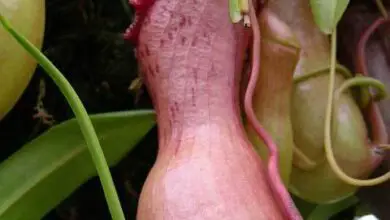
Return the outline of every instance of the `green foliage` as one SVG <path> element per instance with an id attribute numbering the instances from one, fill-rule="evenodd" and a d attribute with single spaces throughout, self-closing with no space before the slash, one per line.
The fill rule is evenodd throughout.
<path id="1" fill-rule="evenodd" d="M 47 57 L 43 55 L 39 49 L 35 46 L 24 36 L 14 29 L 9 20 L 0 13 L 0 23 L 9 34 L 38 62 L 58 87 L 66 99 L 71 108 L 74 113 L 83 135 L 90 153 L 102 185 L 105 196 L 111 215 L 114 220 L 124 220 L 125 218 L 109 169 L 105 156 L 100 145 L 99 139 L 97 135 L 87 112 L 80 99 L 72 86 L 58 69 Z"/>
<path id="2" fill-rule="evenodd" d="M 97 174 L 93 163 L 79 126 L 74 118 L 53 127 L 26 145 L 0 165 L 0 220 L 32 220 L 39 219 L 58 204 L 86 181 Z M 142 138 L 155 124 L 154 111 L 135 111 L 99 114 L 91 116 L 91 119 L 109 165 L 114 165 L 122 159 Z"/>
<path id="3" fill-rule="evenodd" d="M 321 31 L 325 33 L 326 34 L 331 34 L 336 27 L 343 14 L 347 8 L 348 4 L 349 4 L 349 0 L 310 0 L 310 4 L 314 18 L 314 20 Z"/>
<path id="4" fill-rule="evenodd" d="M 307 219 L 308 220 L 325 220 L 329 219 L 333 216 L 342 211 L 352 206 L 357 204 L 359 201 L 357 197 L 353 196 L 345 199 L 341 201 L 335 203 L 323 205 L 318 205 L 311 213 Z"/>

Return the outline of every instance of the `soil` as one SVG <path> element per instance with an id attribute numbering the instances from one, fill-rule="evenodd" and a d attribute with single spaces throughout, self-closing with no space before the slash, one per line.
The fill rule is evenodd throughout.
<path id="1" fill-rule="evenodd" d="M 73 86 L 90 114 L 97 113 L 137 109 L 152 109 L 150 98 L 143 87 L 136 91 L 130 91 L 129 87 L 131 83 L 137 76 L 137 62 L 134 56 L 134 46 L 123 40 L 122 34 L 133 19 L 132 8 L 129 15 L 120 0 L 46 0 L 46 27 L 44 44 L 42 50 L 45 54 L 63 73 Z M 37 113 L 35 109 L 39 100 L 40 88 L 40 83 L 44 81 L 46 94 L 42 100 L 44 108 L 54 119 L 58 123 L 73 117 L 73 113 L 57 88 L 39 66 L 36 71 L 28 87 L 14 108 L 0 123 L 0 162 L 19 149 L 25 144 L 47 130 L 50 126 L 40 119 L 32 117 Z M 157 148 L 157 131 L 154 127 L 132 152 L 127 155 L 120 163 L 111 170 L 127 219 L 135 219 L 138 197 L 147 175 L 155 160 Z M 106 220 L 110 218 L 99 180 L 95 177 L 84 184 L 64 201 L 44 217 L 44 220 Z M 356 207 L 351 207 L 333 219 L 353 219 Z M 368 1 L 351 1 L 355 3 Z"/>

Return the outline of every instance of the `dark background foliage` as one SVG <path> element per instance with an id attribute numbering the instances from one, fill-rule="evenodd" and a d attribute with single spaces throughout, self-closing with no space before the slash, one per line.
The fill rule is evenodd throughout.
<path id="1" fill-rule="evenodd" d="M 46 26 L 44 44 L 42 50 L 47 57 L 60 69 L 76 90 L 89 113 L 95 113 L 136 109 L 153 108 L 146 92 L 129 90 L 130 83 L 137 77 L 137 66 L 132 45 L 124 40 L 122 35 L 126 28 L 132 21 L 132 17 L 127 16 L 120 1 L 104 0 L 46 0 Z M 43 106 L 47 113 L 53 116 L 56 124 L 73 117 L 73 113 L 51 79 L 38 67 L 28 87 L 14 108 L 0 123 L 0 161 L 4 159 L 50 127 L 40 119 L 32 117 L 38 112 L 33 108 L 37 105 L 40 89 L 40 81 L 44 81 L 46 86 Z M 154 128 L 136 148 L 136 149 L 111 170 L 125 211 L 127 219 L 135 219 L 136 208 L 139 194 L 145 178 L 155 159 L 157 143 L 157 132 Z M 93 178 L 82 186 L 60 205 L 45 217 L 45 220 L 106 220 L 110 218 L 98 178 Z"/>

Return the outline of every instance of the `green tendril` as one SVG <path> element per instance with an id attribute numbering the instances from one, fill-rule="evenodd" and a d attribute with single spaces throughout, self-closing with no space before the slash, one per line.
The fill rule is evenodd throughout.
<path id="1" fill-rule="evenodd" d="M 306 171 L 310 171 L 315 169 L 320 163 L 315 162 L 302 152 L 299 148 L 295 147 L 294 146 L 293 153 L 294 155 L 293 160 L 294 166 Z M 330 67 L 326 68 L 324 68 L 313 72 L 297 76 L 295 76 L 293 80 L 294 84 L 297 84 L 305 81 L 311 78 L 319 76 L 325 74 L 327 74 L 330 69 Z M 345 79 L 353 77 L 352 73 L 345 67 L 344 66 L 340 64 L 336 64 L 336 68 L 337 72 L 344 76 Z M 324 159 L 325 161 L 325 156 Z"/>
<path id="2" fill-rule="evenodd" d="M 336 37 L 336 31 L 335 29 L 331 36 L 332 37 L 331 48 L 331 62 L 329 68 L 320 69 L 320 70 L 294 77 L 294 85 L 305 81 L 313 77 L 316 77 L 326 73 L 330 73 L 329 77 L 328 96 L 325 120 L 325 138 L 324 142 L 325 146 L 325 157 L 337 177 L 348 184 L 356 186 L 369 186 L 376 185 L 389 180 L 390 178 L 390 172 L 376 178 L 367 180 L 361 180 L 350 177 L 342 171 L 342 170 L 338 165 L 334 156 L 331 143 L 331 132 L 332 112 L 334 108 L 334 94 L 337 99 L 345 92 L 352 87 L 358 86 L 361 87 L 372 87 L 376 89 L 376 94 L 372 97 L 368 89 L 369 88 L 360 88 L 361 96 L 361 103 L 362 107 L 367 106 L 370 101 L 381 101 L 387 97 L 387 93 L 385 85 L 380 81 L 370 77 L 366 77 L 358 74 L 354 77 L 352 73 L 345 67 L 336 63 L 336 50 L 337 46 Z M 299 148 L 294 148 L 294 166 L 306 171 L 312 170 L 319 165 L 318 164 L 305 155 Z M 335 78 L 336 72 L 344 76 L 346 80 L 335 92 Z M 386 149 L 390 149 L 390 145 L 377 145 L 380 147 Z"/>
<path id="3" fill-rule="evenodd" d="M 318 77 L 316 76 L 322 75 L 329 72 L 330 67 L 326 68 L 325 68 L 309 73 L 303 74 L 298 76 L 294 76 L 293 82 L 296 84 L 307 80 L 313 77 Z M 336 67 L 337 73 L 343 74 L 344 78 L 349 78 L 353 77 L 353 76 L 349 70 L 347 68 L 340 64 L 336 64 Z"/>
<path id="4" fill-rule="evenodd" d="M 328 98 L 326 111 L 325 124 L 325 133 L 324 131 L 325 141 L 324 139 L 326 157 L 331 168 L 338 178 L 348 184 L 356 186 L 371 186 L 379 184 L 388 181 L 390 178 L 390 172 L 387 173 L 379 177 L 373 179 L 361 180 L 353 178 L 344 173 L 337 163 L 332 150 L 331 127 L 332 117 L 334 88 L 335 86 L 336 60 L 336 50 L 337 46 L 336 39 L 336 31 L 335 29 L 331 36 L 331 57 L 330 72 L 328 92 Z M 355 81 L 350 81 L 348 84 L 344 83 L 344 89 L 338 91 L 343 91 L 347 88 L 353 85 L 359 85 L 359 79 L 355 79 Z M 369 84 L 378 85 L 373 81 L 369 81 Z M 368 81 L 364 81 L 366 85 Z"/>
<path id="5" fill-rule="evenodd" d="M 342 75 L 347 80 L 335 91 L 337 98 L 344 92 L 352 86 L 367 87 L 371 86 L 375 88 L 377 92 L 373 98 L 367 88 L 360 88 L 361 95 L 360 106 L 364 108 L 368 105 L 371 100 L 378 101 L 385 99 L 387 97 L 386 86 L 380 81 L 369 77 L 365 77 L 360 74 L 356 74 L 355 78 L 353 75 L 347 68 L 342 65 L 336 63 L 336 60 L 332 60 L 330 67 L 321 69 L 320 70 L 294 77 L 294 85 L 305 81 L 313 77 L 316 77 L 331 72 L 329 90 L 330 91 L 334 91 L 334 80 L 336 72 Z M 320 164 L 312 160 L 299 149 L 295 147 L 293 152 L 295 158 L 293 162 L 295 166 L 303 170 L 308 171 L 312 170 Z M 360 184 L 355 182 L 355 179 L 351 178 L 347 180 L 347 175 L 343 173 L 339 167 L 338 167 L 333 154 L 332 149 L 328 149 L 324 158 L 329 161 L 328 157 L 332 157 L 329 163 L 332 168 L 335 171 L 336 175 L 346 182 L 353 185 Z M 332 94 L 328 94 L 327 115 L 326 121 L 330 124 L 325 125 L 325 133 L 328 126 L 330 127 L 332 110 L 331 109 L 333 105 L 333 92 Z M 329 130 L 329 135 L 325 135 L 326 139 L 331 136 Z M 332 143 L 328 140 L 329 146 Z M 373 182 L 367 182 L 368 185 Z M 332 57 L 336 57 L 332 53 Z M 324 148 L 327 148 L 326 143 Z M 334 47 L 337 45 L 331 45 Z M 385 180 L 379 179 L 381 181 Z"/>
<path id="6" fill-rule="evenodd" d="M 382 1 L 381 0 L 377 0 L 375 1 L 378 8 L 378 9 L 384 18 L 388 18 L 388 14 L 386 9 Z"/>
<path id="7" fill-rule="evenodd" d="M 93 126 L 88 114 L 76 92 L 60 71 L 30 42 L 23 36 L 22 36 L 14 30 L 9 22 L 4 16 L 0 14 L 0 23 L 19 43 L 21 45 L 33 56 L 55 83 L 63 94 L 74 113 L 86 142 L 91 156 L 95 166 L 101 182 L 105 196 L 111 215 L 114 220 L 125 220 L 125 218 L 110 172 L 109 167 L 106 160 Z"/>
<path id="8" fill-rule="evenodd" d="M 293 147 L 293 165 L 298 168 L 305 171 L 310 171 L 315 169 L 318 165 L 319 164 L 312 160 L 306 155 L 298 148 L 297 147 Z"/>
<path id="9" fill-rule="evenodd" d="M 380 81 L 376 79 L 369 77 L 363 76 L 359 74 L 359 76 L 346 80 L 336 91 L 336 96 L 339 96 L 351 87 L 356 86 L 363 87 L 361 86 L 368 87 L 374 87 L 377 91 L 377 92 L 374 97 L 372 97 L 373 102 L 374 101 L 380 101 L 386 98 L 387 97 L 387 93 L 385 85 Z M 363 90 L 365 91 L 361 93 L 368 93 L 369 99 L 371 99 L 371 96 L 367 88 Z M 365 103 L 364 106 L 367 106 L 369 100 L 367 101 L 362 101 Z"/>
<path id="10" fill-rule="evenodd" d="M 361 87 L 359 90 L 359 96 L 357 101 L 360 107 L 360 108 L 364 109 L 369 105 L 371 100 L 372 100 L 372 96 L 368 88 L 366 87 Z M 362 74 L 356 74 L 359 76 L 365 76 Z"/>

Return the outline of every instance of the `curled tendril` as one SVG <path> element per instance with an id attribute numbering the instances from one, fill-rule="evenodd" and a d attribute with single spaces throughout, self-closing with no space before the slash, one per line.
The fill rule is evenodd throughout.
<path id="1" fill-rule="evenodd" d="M 332 34 L 332 38 L 331 42 L 332 46 L 331 70 L 330 72 L 328 101 L 325 124 L 325 151 L 328 162 L 335 174 L 343 181 L 351 185 L 358 186 L 370 186 L 379 184 L 390 180 L 390 172 L 378 177 L 371 179 L 362 180 L 351 177 L 344 173 L 340 167 L 339 167 L 333 154 L 331 143 L 331 127 L 332 111 L 334 107 L 333 97 L 335 72 L 336 54 L 336 29 Z M 377 101 L 386 97 L 386 93 L 384 85 L 379 81 L 366 76 L 364 77 L 358 76 L 353 79 L 348 80 L 342 84 L 336 92 L 336 99 L 338 99 L 341 94 L 348 89 L 353 86 L 374 86 L 378 91 L 377 96 L 371 100 Z M 365 35 L 364 40 L 359 42 L 359 46 L 358 60 L 362 62 L 358 66 L 359 69 L 363 70 L 363 75 L 367 75 L 367 68 L 364 64 L 364 62 L 361 55 L 363 54 L 364 48 L 368 39 L 369 35 Z"/>
<path id="2" fill-rule="evenodd" d="M 386 98 L 387 96 L 385 85 L 381 81 L 365 76 L 363 76 L 368 74 L 356 74 L 355 78 L 350 71 L 344 66 L 339 64 L 335 64 L 335 72 L 336 72 L 344 76 L 345 79 L 347 79 L 340 87 L 336 92 L 337 98 L 343 92 L 349 88 L 353 86 L 367 87 L 370 86 L 374 87 L 378 91 L 373 98 L 367 88 L 360 88 L 361 95 L 360 106 L 363 108 L 367 107 L 371 100 L 374 101 L 380 101 Z M 310 158 L 297 148 L 295 146 L 294 151 L 294 157 L 298 158 L 294 160 L 294 165 L 299 168 L 303 170 L 308 171 L 312 170 L 320 164 L 310 159 Z M 329 67 L 310 73 L 294 77 L 294 85 L 305 81 L 309 79 L 329 72 L 326 71 L 331 69 Z M 366 70 L 366 67 L 360 69 Z"/>
<path id="3" fill-rule="evenodd" d="M 378 101 L 386 97 L 385 86 L 380 81 L 367 77 L 368 73 L 367 67 L 365 63 L 365 47 L 369 38 L 380 25 L 389 22 L 387 18 L 387 13 L 382 12 L 385 18 L 378 18 L 365 32 L 359 41 L 358 46 L 358 53 L 356 63 L 357 69 L 364 77 L 359 76 L 346 82 L 338 89 L 336 98 L 340 96 L 341 93 L 350 87 L 363 85 L 368 86 L 374 86 L 378 91 L 376 96 L 370 99 L 373 101 Z M 336 161 L 333 154 L 331 144 L 331 118 L 333 99 L 333 93 L 335 68 L 330 70 L 329 95 L 325 129 L 325 150 L 327 159 L 332 169 L 341 180 L 351 185 L 358 186 L 370 186 L 379 184 L 390 180 L 390 171 L 381 176 L 371 179 L 362 180 L 349 177 L 341 170 Z M 336 63 L 336 30 L 332 35 L 332 51 L 331 68 Z M 376 2 L 379 9 L 383 9 L 382 1 L 378 0 Z M 389 145 L 383 144 L 379 144 L 378 146 L 384 149 L 389 149 Z M 369 95 L 368 90 L 363 90 L 363 97 Z"/>
<path id="4" fill-rule="evenodd" d="M 293 149 L 293 165 L 296 167 L 305 171 L 310 171 L 315 169 L 320 163 L 313 160 L 306 155 L 298 148 L 294 146 Z M 307 80 L 324 74 L 329 72 L 330 68 L 331 67 L 327 67 L 313 72 L 297 76 L 294 76 L 293 80 L 294 84 L 298 84 Z M 353 77 L 352 73 L 344 66 L 340 64 L 336 64 L 336 69 L 337 73 L 341 74 L 345 79 Z M 322 161 L 321 159 L 321 162 L 326 160 L 325 155 Z"/>
<path id="5" fill-rule="evenodd" d="M 370 38 L 377 29 L 382 25 L 388 23 L 390 23 L 390 19 L 388 19 L 388 15 L 386 10 L 381 0 L 375 0 L 377 6 L 381 13 L 382 13 L 383 17 L 380 17 L 373 22 L 363 34 L 360 39 L 357 46 L 357 56 L 355 62 L 357 71 L 362 73 L 362 75 L 367 76 L 368 76 L 368 69 L 366 65 L 366 60 L 365 51 L 367 43 Z M 367 89 L 361 91 L 361 101 L 362 107 L 366 107 L 369 103 L 370 99 L 370 95 Z"/>
<path id="6" fill-rule="evenodd" d="M 386 19 L 380 18 L 366 31 L 359 43 L 358 62 L 358 69 L 362 71 L 362 74 L 358 74 L 354 77 L 348 69 L 341 65 L 336 63 L 335 55 L 332 56 L 330 68 L 323 69 L 310 73 L 294 77 L 294 85 L 325 73 L 327 73 L 326 70 L 330 69 L 330 76 L 328 100 L 325 125 L 325 157 L 336 176 L 346 183 L 355 186 L 370 186 L 379 184 L 390 180 L 390 172 L 376 178 L 364 180 L 356 179 L 348 176 L 338 165 L 334 156 L 331 144 L 331 127 L 332 111 L 334 108 L 333 93 L 335 93 L 336 102 L 340 95 L 352 87 L 360 86 L 361 98 L 360 102 L 362 108 L 367 107 L 371 101 L 380 101 L 386 98 L 387 96 L 385 85 L 380 81 L 367 76 L 367 68 L 364 64 L 363 60 L 365 60 L 364 49 L 369 37 L 380 25 L 390 21 Z M 318 164 L 309 158 L 301 151 L 297 149 L 294 149 L 294 157 L 298 157 L 295 163 L 297 163 L 299 168 L 306 170 L 313 170 Z M 334 80 L 336 71 L 344 76 L 347 80 L 334 92 Z M 332 33 L 332 54 L 336 49 L 336 33 Z M 376 89 L 376 93 L 373 97 L 367 88 L 361 88 L 364 87 L 372 87 Z M 383 144 L 379 144 L 378 147 L 386 150 L 390 149 L 390 145 Z"/>
<path id="7" fill-rule="evenodd" d="M 376 88 L 377 92 L 374 97 L 371 97 L 373 101 L 380 101 L 386 98 L 387 96 L 386 88 L 384 84 L 380 81 L 371 77 L 363 76 L 359 74 L 359 75 L 353 78 L 346 80 L 336 91 L 336 97 L 340 96 L 344 92 L 351 87 L 356 86 L 362 87 L 360 86 L 368 87 L 370 86 Z"/>
<path id="8" fill-rule="evenodd" d="M 387 173 L 379 177 L 373 179 L 365 180 L 361 180 L 349 177 L 348 175 L 344 173 L 337 163 L 334 157 L 332 147 L 328 144 L 326 144 L 325 147 L 327 159 L 332 169 L 340 179 L 347 183 L 351 185 L 360 186 L 369 186 L 379 184 L 386 181 L 390 179 L 390 172 Z M 337 99 L 345 92 L 349 89 L 354 86 L 371 86 L 377 89 L 378 93 L 376 95 L 374 99 L 378 101 L 386 97 L 387 96 L 385 86 L 381 81 L 368 77 L 362 76 L 358 76 L 344 82 L 335 92 L 335 102 L 337 102 Z M 388 145 L 383 145 L 381 144 L 377 146 L 386 149 L 390 149 Z M 330 135 L 325 138 L 330 139 Z M 330 143 L 331 139 L 327 142 Z"/>

